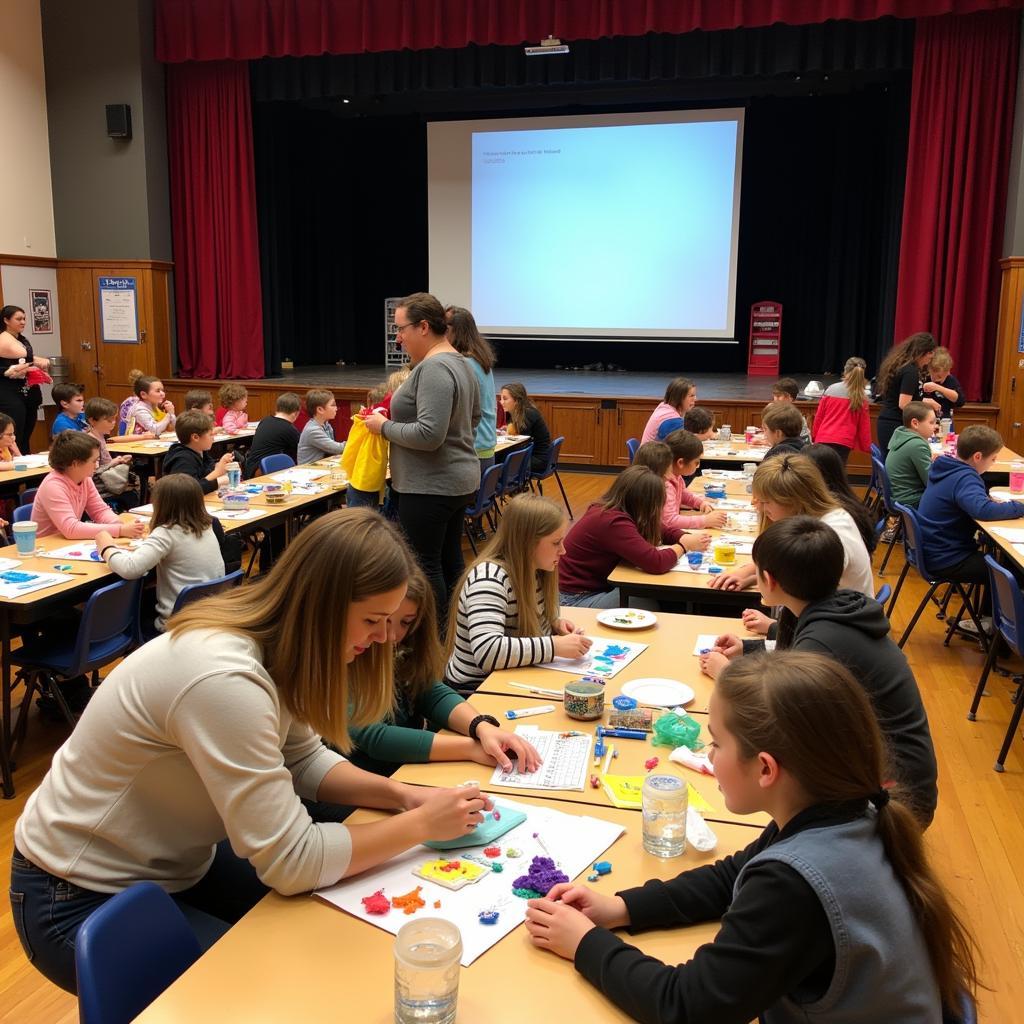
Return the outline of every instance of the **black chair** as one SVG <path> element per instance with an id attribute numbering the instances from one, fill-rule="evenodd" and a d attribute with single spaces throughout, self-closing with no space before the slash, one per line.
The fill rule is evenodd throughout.
<path id="1" fill-rule="evenodd" d="M 935 570 L 928 566 L 923 547 L 921 526 L 914 509 L 895 502 L 895 510 L 901 517 L 903 524 L 905 563 L 886 613 L 890 619 L 909 569 L 914 568 L 928 585 L 928 589 L 918 606 L 911 620 L 898 643 L 900 649 L 904 646 L 924 609 L 940 585 L 948 583 L 960 597 L 962 602 L 961 610 L 947 629 L 945 642 L 948 643 L 952 635 L 959 627 L 959 622 L 964 610 L 968 612 L 976 626 L 980 638 L 984 633 L 979 617 L 970 596 L 973 586 L 965 588 L 963 584 L 943 577 L 940 570 Z"/>
<path id="2" fill-rule="evenodd" d="M 996 663 L 997 654 L 1001 641 L 1005 641 L 1011 651 L 1019 656 L 1024 656 L 1024 600 L 1019 583 L 1012 573 L 997 562 L 990 556 L 986 556 L 991 585 L 993 632 L 990 638 L 987 657 L 967 716 L 970 721 L 975 721 L 978 708 L 990 674 Z M 1004 763 L 1024 711 L 1024 675 L 1017 675 L 1013 680 L 1017 687 L 1012 700 L 1014 707 L 1005 737 L 994 767 L 997 772 L 1004 772 Z"/>
<path id="3" fill-rule="evenodd" d="M 542 470 L 531 473 L 530 481 L 531 487 L 536 481 L 538 491 L 543 494 L 542 481 L 553 476 L 556 480 L 562 495 L 570 520 L 574 518 L 566 492 L 559 475 L 557 466 L 561 447 L 564 442 L 565 437 L 559 437 L 552 441 L 550 446 L 547 464 Z"/>
<path id="4" fill-rule="evenodd" d="M 884 517 L 895 513 L 895 503 L 892 495 L 890 483 L 884 463 L 872 455 L 872 480 L 876 481 L 880 489 L 880 502 L 879 507 Z M 888 548 L 878 571 L 879 577 L 883 576 L 896 543 L 902 538 L 902 519 L 901 517 L 888 544 Z"/>

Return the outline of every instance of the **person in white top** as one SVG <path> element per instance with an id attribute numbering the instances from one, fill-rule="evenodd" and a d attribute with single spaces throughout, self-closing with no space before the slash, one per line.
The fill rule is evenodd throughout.
<path id="1" fill-rule="evenodd" d="M 97 534 L 96 549 L 112 570 L 124 579 L 138 579 L 155 567 L 157 578 L 155 627 L 162 633 L 179 594 L 186 586 L 215 579 L 224 575 L 225 568 L 218 533 L 220 525 L 208 512 L 204 504 L 202 489 L 196 479 L 183 473 L 171 473 L 157 480 L 152 490 L 153 512 L 148 535 L 135 550 L 119 546 L 106 530 Z"/>
<path id="2" fill-rule="evenodd" d="M 16 824 L 10 895 L 20 939 L 33 964 L 54 983 L 75 992 L 74 940 L 81 923 L 105 899 L 141 880 L 153 880 L 173 896 L 206 949 L 268 890 L 294 895 L 372 868 L 420 842 L 465 836 L 492 805 L 475 784 L 448 790 L 409 786 L 363 771 L 323 744 L 322 735 L 342 750 L 350 749 L 349 727 L 382 719 L 394 703 L 388 621 L 405 596 L 412 558 L 397 530 L 369 509 L 343 509 L 322 517 L 299 534 L 267 576 L 236 590 L 196 602 L 169 619 L 166 633 L 130 654 L 103 682 Z M 315 823 L 299 798 L 402 812 L 369 824 Z"/>
<path id="3" fill-rule="evenodd" d="M 779 456 L 759 465 L 752 482 L 752 502 L 759 512 L 762 530 L 768 524 L 796 515 L 810 515 L 827 523 L 839 536 L 844 548 L 844 568 L 839 587 L 859 591 L 869 598 L 874 596 L 873 577 L 870 557 L 859 529 L 850 514 L 839 505 L 828 489 L 820 471 L 811 458 L 799 453 Z M 708 585 L 714 589 L 739 590 L 751 585 L 757 572 L 752 561 L 712 580 Z M 747 628 L 763 634 L 767 633 L 774 620 L 753 608 L 743 612 L 743 621 Z"/>

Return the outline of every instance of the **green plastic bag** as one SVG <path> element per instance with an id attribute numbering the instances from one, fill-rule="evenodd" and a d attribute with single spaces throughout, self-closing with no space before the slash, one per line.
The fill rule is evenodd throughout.
<path id="1" fill-rule="evenodd" d="M 653 732 L 652 745 L 667 747 L 674 749 L 680 746 L 685 746 L 694 751 L 701 750 L 705 744 L 699 739 L 700 729 L 700 724 L 687 714 L 681 716 L 673 712 L 669 712 L 658 717 L 653 725 Z"/>

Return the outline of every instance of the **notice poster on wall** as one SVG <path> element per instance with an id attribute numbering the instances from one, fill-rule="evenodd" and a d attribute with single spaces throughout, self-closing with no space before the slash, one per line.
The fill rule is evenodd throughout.
<path id="1" fill-rule="evenodd" d="M 106 342 L 121 343 L 138 343 L 137 282 L 135 277 L 99 277 L 99 284 L 102 340 Z"/>

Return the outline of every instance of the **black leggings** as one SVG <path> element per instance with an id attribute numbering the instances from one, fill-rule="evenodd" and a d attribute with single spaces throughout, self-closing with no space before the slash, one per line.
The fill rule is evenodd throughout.
<path id="1" fill-rule="evenodd" d="M 23 394 L 20 385 L 12 386 L 10 382 L 0 383 L 0 411 L 10 416 L 14 422 L 16 441 L 19 451 L 23 454 L 29 454 L 31 435 L 36 422 L 37 412 L 42 400 L 41 392 L 38 386 L 29 387 L 27 395 Z"/>
<path id="2" fill-rule="evenodd" d="M 475 497 L 475 492 L 459 496 L 407 493 L 400 493 L 392 489 L 392 497 L 397 504 L 399 522 L 435 595 L 440 631 L 444 634 L 450 596 L 464 569 L 462 550 L 462 535 L 465 510 Z"/>

